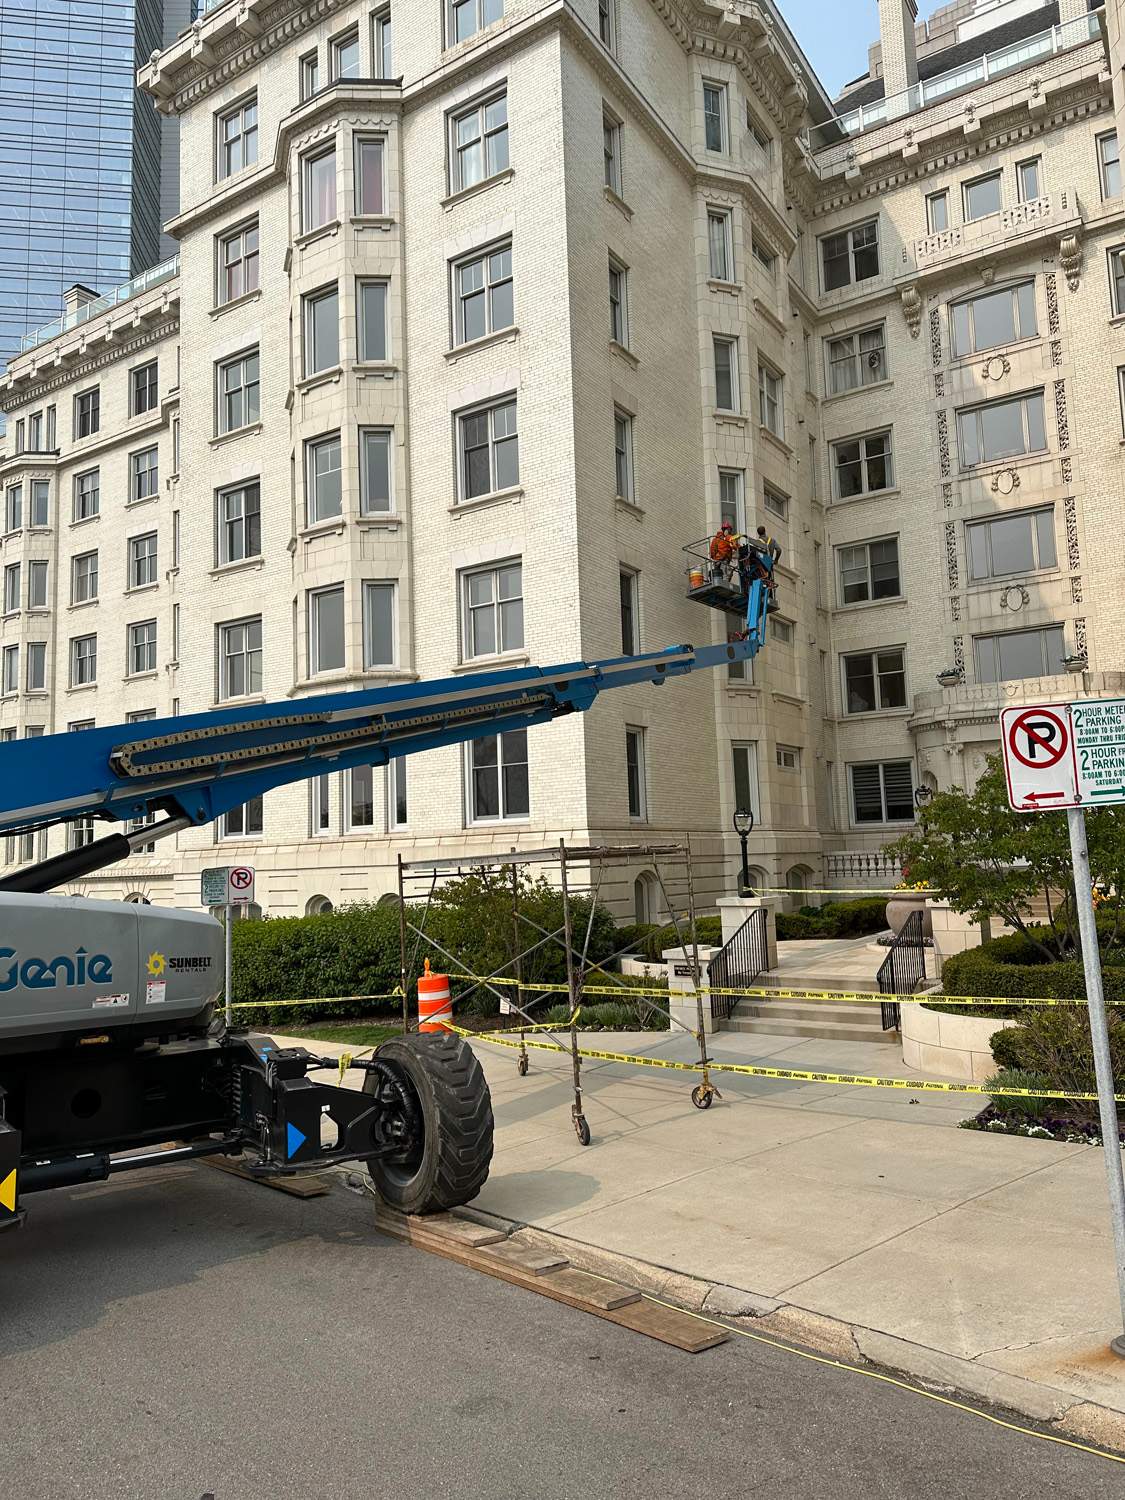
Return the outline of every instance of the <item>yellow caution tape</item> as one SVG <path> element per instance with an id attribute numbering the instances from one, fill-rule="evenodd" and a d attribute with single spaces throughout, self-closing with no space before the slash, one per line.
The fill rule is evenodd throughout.
<path id="1" fill-rule="evenodd" d="M 380 994 L 294 999 L 262 1000 L 238 1002 L 232 1003 L 232 1010 L 254 1008 L 299 1007 L 303 1006 L 334 1005 L 349 1003 L 364 1003 L 392 999 L 401 999 L 403 994 L 401 986 L 392 991 Z"/>

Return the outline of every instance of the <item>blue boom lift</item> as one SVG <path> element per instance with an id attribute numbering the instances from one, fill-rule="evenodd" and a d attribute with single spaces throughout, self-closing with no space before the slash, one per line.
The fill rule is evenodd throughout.
<path id="1" fill-rule="evenodd" d="M 487 1085 L 471 1049 L 450 1033 L 395 1038 L 357 1065 L 367 1073 L 362 1094 L 309 1077 L 337 1063 L 225 1024 L 215 1008 L 222 988 L 222 928 L 207 914 L 46 895 L 52 889 L 128 856 L 137 846 L 212 820 L 274 787 L 541 723 L 590 708 L 602 691 L 754 658 L 762 647 L 770 601 L 768 557 L 759 578 L 745 570 L 728 583 L 697 572 L 688 596 L 739 619 L 743 627 L 726 644 L 678 647 L 598 662 L 494 671 L 391 688 L 353 691 L 24 740 L 0 745 L 0 833 L 17 835 L 81 817 L 147 824 L 57 855 L 0 879 L 0 1228 L 21 1222 L 20 1195 L 185 1157 L 250 1153 L 254 1174 L 286 1174 L 365 1160 L 381 1196 L 407 1213 L 442 1210 L 470 1200 L 487 1176 L 492 1147 L 492 1117 Z M 174 1150 L 144 1151 L 168 1141 L 182 1142 Z"/>

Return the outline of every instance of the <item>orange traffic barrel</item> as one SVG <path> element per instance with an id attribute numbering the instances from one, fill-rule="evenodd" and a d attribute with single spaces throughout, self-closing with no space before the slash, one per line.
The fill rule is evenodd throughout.
<path id="1" fill-rule="evenodd" d="M 447 1029 L 446 1023 L 452 1021 L 452 1008 L 448 975 L 431 973 L 430 961 L 425 959 L 424 972 L 418 982 L 419 1032 L 441 1032 Z"/>
<path id="2" fill-rule="evenodd" d="M 689 588 L 693 590 L 703 587 L 705 580 L 703 569 L 694 568 L 689 571 Z"/>

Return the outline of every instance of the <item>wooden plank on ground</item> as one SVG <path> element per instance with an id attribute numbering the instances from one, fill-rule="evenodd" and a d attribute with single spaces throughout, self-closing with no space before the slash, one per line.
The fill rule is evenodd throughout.
<path id="1" fill-rule="evenodd" d="M 264 1176 L 252 1173 L 237 1159 L 217 1155 L 197 1158 L 200 1163 L 252 1182 L 272 1188 L 298 1198 L 306 1199 L 327 1194 L 330 1190 L 330 1183 L 324 1177 L 312 1175 L 296 1177 L 280 1176 Z"/>

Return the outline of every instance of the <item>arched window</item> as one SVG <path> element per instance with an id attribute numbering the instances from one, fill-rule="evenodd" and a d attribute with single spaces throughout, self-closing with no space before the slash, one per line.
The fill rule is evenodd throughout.
<path id="1" fill-rule="evenodd" d="M 635 879 L 634 886 L 634 921 L 643 924 L 652 924 L 656 922 L 659 905 L 659 887 L 655 878 L 650 872 L 644 872 Z"/>
<path id="2" fill-rule="evenodd" d="M 790 868 L 785 877 L 786 887 L 791 894 L 790 905 L 795 910 L 806 903 L 810 880 L 813 872 L 808 866 L 798 865 Z"/>
<path id="3" fill-rule="evenodd" d="M 149 905 L 151 904 L 150 898 L 139 892 L 132 892 L 125 897 L 127 903 Z"/>
<path id="4" fill-rule="evenodd" d="M 312 916 L 326 914 L 333 912 L 333 902 L 324 895 L 313 895 L 306 904 L 306 916 Z"/>
<path id="5" fill-rule="evenodd" d="M 377 907 L 388 907 L 392 906 L 396 907 L 401 904 L 399 896 L 393 892 L 386 892 L 377 899 Z"/>

